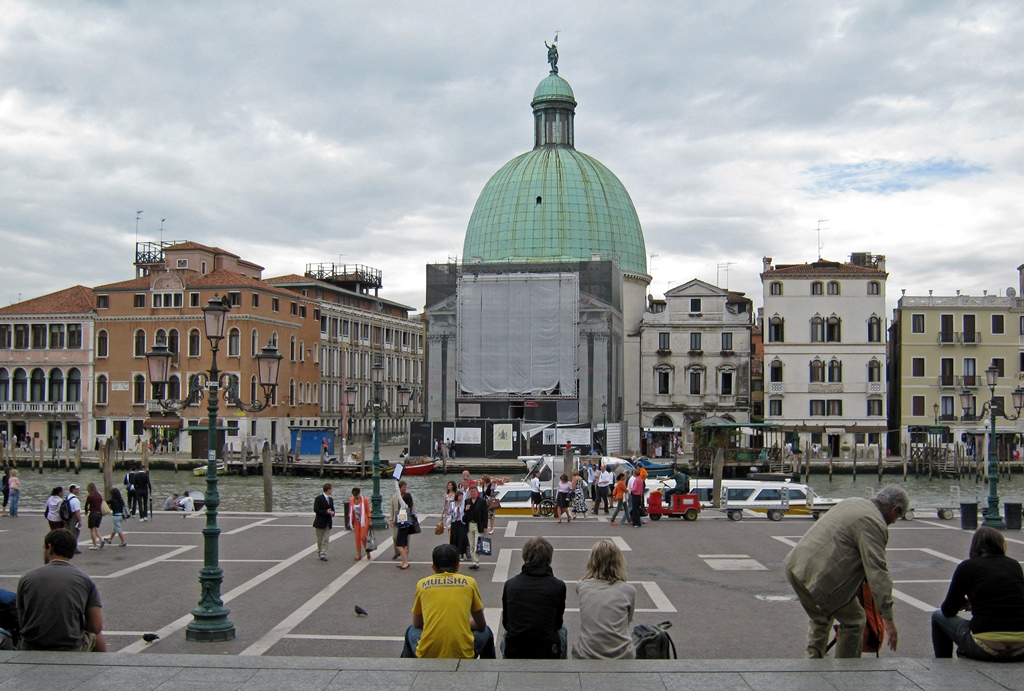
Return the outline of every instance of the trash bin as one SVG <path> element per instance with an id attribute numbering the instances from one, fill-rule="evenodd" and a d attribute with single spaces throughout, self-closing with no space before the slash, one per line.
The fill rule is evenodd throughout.
<path id="1" fill-rule="evenodd" d="M 344 518 L 345 530 L 352 530 L 352 527 L 349 521 L 349 511 L 350 501 L 344 501 L 343 504 Z M 976 518 L 975 520 L 975 526 L 976 524 Z"/>
<path id="2" fill-rule="evenodd" d="M 961 529 L 968 530 L 976 530 L 978 526 L 978 503 L 960 503 Z"/>
<path id="3" fill-rule="evenodd" d="M 1004 504 L 1005 512 L 1004 513 L 1006 529 L 1018 531 L 1022 529 L 1022 503 L 1013 503 L 1007 502 Z"/>

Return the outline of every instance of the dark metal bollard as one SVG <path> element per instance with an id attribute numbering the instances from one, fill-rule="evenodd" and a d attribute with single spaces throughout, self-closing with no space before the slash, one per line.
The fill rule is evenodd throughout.
<path id="1" fill-rule="evenodd" d="M 349 515 L 350 501 L 343 501 L 344 519 L 345 530 L 352 530 L 352 527 L 350 523 Z"/>
<path id="2" fill-rule="evenodd" d="M 1022 503 L 1016 503 L 1006 502 L 1004 505 L 1005 510 L 1004 517 L 1006 528 L 1008 530 L 1018 531 L 1022 529 Z"/>
<path id="3" fill-rule="evenodd" d="M 961 529 L 966 530 L 976 530 L 978 526 L 978 503 L 960 503 L 961 525 Z"/>

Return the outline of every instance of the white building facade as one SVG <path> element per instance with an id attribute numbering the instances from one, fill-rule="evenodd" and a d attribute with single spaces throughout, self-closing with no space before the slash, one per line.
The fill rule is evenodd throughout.
<path id="1" fill-rule="evenodd" d="M 713 416 L 736 422 L 750 422 L 750 388 L 752 301 L 742 295 L 695 279 L 666 292 L 664 301 L 651 300 L 641 326 L 640 406 L 641 432 L 641 452 L 653 457 L 693 453 L 693 424 Z"/>
<path id="2" fill-rule="evenodd" d="M 866 253 L 854 253 L 848 263 L 820 260 L 806 264 L 773 265 L 770 256 L 762 260 L 765 403 L 765 422 L 781 424 L 798 435 L 801 449 L 805 443 L 821 455 L 843 458 L 855 450 L 870 458 L 885 453 L 886 409 L 885 257 Z"/>

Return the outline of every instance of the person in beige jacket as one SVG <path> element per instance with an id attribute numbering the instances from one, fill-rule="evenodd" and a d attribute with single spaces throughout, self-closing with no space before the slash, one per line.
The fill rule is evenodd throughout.
<path id="1" fill-rule="evenodd" d="M 833 619 L 840 623 L 836 651 L 836 658 L 860 658 L 866 615 L 856 596 L 863 581 L 867 580 L 885 627 L 885 633 L 890 649 L 896 650 L 898 638 L 893 616 L 892 582 L 887 569 L 886 552 L 889 526 L 909 510 L 909 496 L 898 485 L 886 485 L 872 499 L 852 498 L 843 500 L 816 522 L 784 560 L 787 577 L 810 619 L 806 652 L 806 658 L 823 658 Z"/>

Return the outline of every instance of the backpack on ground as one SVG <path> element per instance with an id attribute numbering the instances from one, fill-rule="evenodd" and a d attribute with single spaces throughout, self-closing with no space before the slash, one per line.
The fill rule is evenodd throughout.
<path id="1" fill-rule="evenodd" d="M 656 625 L 638 624 L 633 628 L 632 637 L 637 659 L 676 659 L 677 655 L 674 643 L 667 630 L 672 626 L 671 622 L 666 621 Z"/>
<path id="2" fill-rule="evenodd" d="M 65 497 L 61 503 L 59 510 L 59 516 L 62 521 L 67 522 L 71 520 L 72 516 L 68 497 Z"/>

